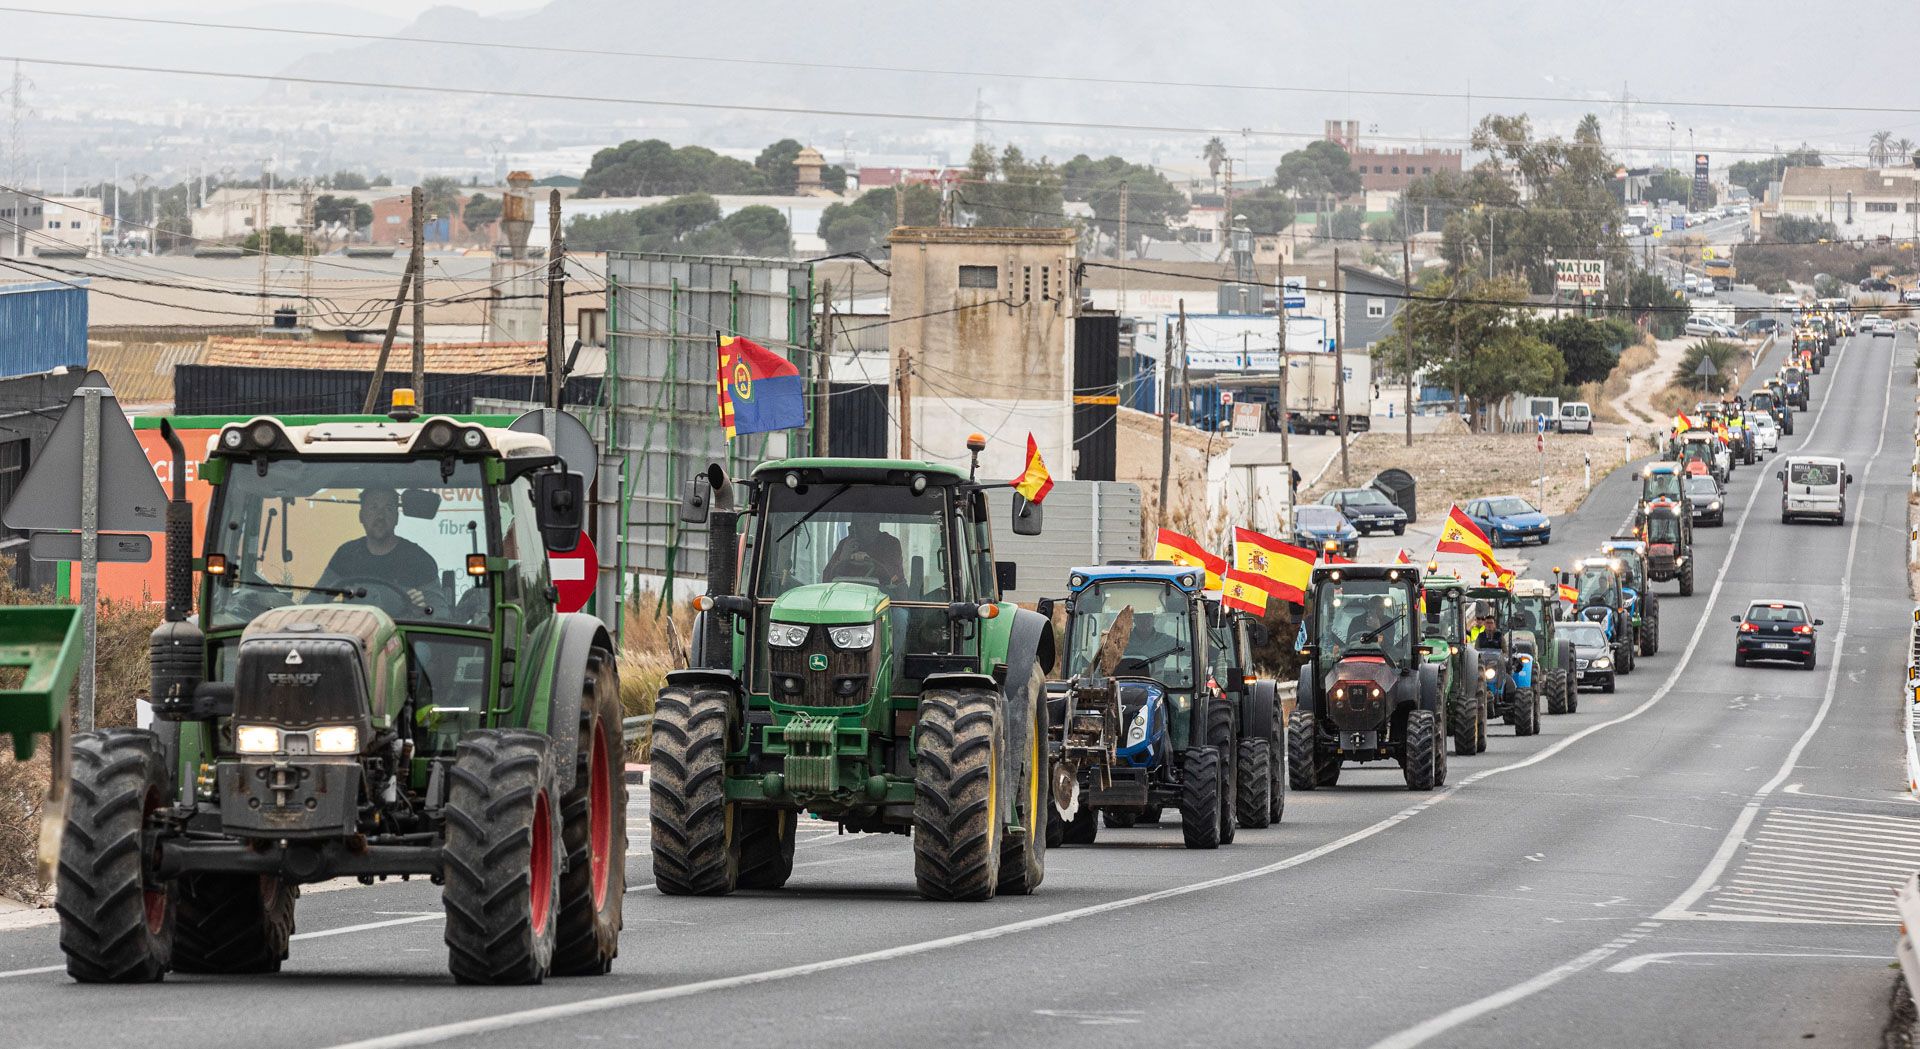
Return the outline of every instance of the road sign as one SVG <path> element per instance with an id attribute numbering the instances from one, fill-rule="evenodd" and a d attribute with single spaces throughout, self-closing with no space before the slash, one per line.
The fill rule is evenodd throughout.
<path id="1" fill-rule="evenodd" d="M 1537 413 L 1534 418 L 1536 425 L 1536 433 L 1545 433 L 1548 427 L 1548 421 L 1547 416 L 1543 413 Z"/>
<path id="2" fill-rule="evenodd" d="M 1223 406 L 1230 408 L 1234 403 L 1234 393 L 1229 390 L 1222 390 L 1220 393 L 1220 401 Z"/>
<path id="3" fill-rule="evenodd" d="M 508 428 L 514 431 L 548 436 L 553 445 L 555 453 L 564 461 L 569 471 L 583 475 L 591 486 L 597 466 L 597 446 L 588 428 L 569 412 L 543 408 L 527 412 L 516 419 Z M 550 413 L 553 417 L 554 430 L 550 433 L 547 427 Z"/>
<path id="4" fill-rule="evenodd" d="M 557 596 L 556 608 L 562 612 L 577 612 L 584 608 L 593 595 L 599 574 L 597 553 L 590 537 L 582 530 L 575 549 L 567 553 L 550 553 L 548 558 L 550 574 Z"/>
<path id="5" fill-rule="evenodd" d="M 0 517 L 9 528 L 21 531 L 78 531 L 82 529 L 83 477 L 87 391 L 97 389 L 98 423 L 97 437 L 98 503 L 95 527 L 100 532 L 163 532 L 166 496 L 103 375 L 90 370 L 61 415 L 53 431 Z"/>
<path id="6" fill-rule="evenodd" d="M 152 557 L 152 539 L 144 534 L 110 535 L 98 535 L 98 558 L 101 562 L 118 563 L 147 563 Z M 83 561 L 81 535 L 77 532 L 40 532 L 32 535 L 29 541 L 29 553 L 32 559 L 42 561 Z"/>
<path id="7" fill-rule="evenodd" d="M 1283 279 L 1283 309 L 1304 309 L 1306 305 L 1305 286 L 1304 278 L 1292 277 Z"/>

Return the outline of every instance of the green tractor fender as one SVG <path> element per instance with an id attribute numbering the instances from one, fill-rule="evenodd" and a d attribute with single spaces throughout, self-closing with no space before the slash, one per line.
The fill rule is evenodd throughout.
<path id="1" fill-rule="evenodd" d="M 978 620 L 981 662 L 990 672 L 943 672 L 926 677 L 921 688 L 982 688 L 1000 694 L 1005 744 L 1000 760 L 1001 783 L 1016 784 L 1019 765 L 1033 744 L 1033 733 L 1040 732 L 1044 741 L 1048 727 L 1038 721 L 1048 715 L 1043 685 L 1055 662 L 1055 644 L 1051 622 L 1038 614 L 1006 603 L 999 606 L 1003 613 L 991 619 Z M 1002 821 L 1012 822 L 1018 791 L 1001 791 Z M 1039 768 L 1033 774 L 1044 777 L 1047 769 Z M 1001 673 L 991 672 L 995 667 L 1005 667 Z"/>
<path id="2" fill-rule="evenodd" d="M 582 693 L 590 655 L 595 648 L 616 651 L 603 624 L 596 617 L 581 613 L 557 614 L 546 624 L 540 649 L 547 653 L 530 707 L 527 727 L 547 734 L 553 741 L 550 749 L 561 793 L 573 789 L 578 751 Z"/>

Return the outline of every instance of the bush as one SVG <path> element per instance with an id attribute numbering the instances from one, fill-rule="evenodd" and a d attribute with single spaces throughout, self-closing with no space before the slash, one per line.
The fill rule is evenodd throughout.
<path id="1" fill-rule="evenodd" d="M 1704 381 L 1694 373 L 1703 359 L 1710 359 L 1714 365 L 1716 374 L 1704 380 L 1705 390 L 1712 393 L 1724 392 L 1746 354 L 1744 347 L 1718 339 L 1703 339 L 1688 347 L 1670 384 L 1674 387 L 1689 390 L 1701 390 Z"/>
<path id="2" fill-rule="evenodd" d="M 1792 290 L 1791 284 L 1784 277 L 1770 276 L 1753 281 L 1757 290 L 1766 294 L 1790 294 Z"/>

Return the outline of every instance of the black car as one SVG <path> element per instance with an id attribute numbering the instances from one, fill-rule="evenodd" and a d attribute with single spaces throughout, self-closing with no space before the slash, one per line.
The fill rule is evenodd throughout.
<path id="1" fill-rule="evenodd" d="M 1351 560 L 1357 559 L 1360 533 L 1335 507 L 1310 504 L 1295 508 L 1288 539 L 1295 545 L 1324 554 L 1336 554 Z"/>
<path id="2" fill-rule="evenodd" d="M 1754 659 L 1799 661 L 1803 669 L 1814 670 L 1817 660 L 1817 629 L 1824 621 L 1812 617 L 1803 602 L 1783 600 L 1758 600 L 1751 602 L 1746 614 L 1734 614 L 1731 619 L 1738 624 L 1736 636 L 1735 666 L 1744 666 Z"/>
<path id="3" fill-rule="evenodd" d="M 1404 534 L 1408 521 L 1408 515 L 1377 489 L 1368 487 L 1335 490 L 1321 497 L 1321 504 L 1336 507 L 1362 535 L 1391 530 L 1394 535 Z"/>
<path id="4" fill-rule="evenodd" d="M 1575 687 L 1596 687 L 1607 694 L 1615 691 L 1617 672 L 1613 664 L 1613 649 L 1606 635 L 1605 627 L 1598 622 L 1570 620 L 1555 625 L 1558 633 L 1571 642 L 1574 660 L 1573 667 Z"/>
<path id="5" fill-rule="evenodd" d="M 1693 519 L 1697 524 L 1718 526 L 1724 525 L 1725 513 L 1724 507 L 1725 493 L 1717 480 L 1710 475 L 1690 475 L 1683 480 L 1683 491 L 1690 505 Z"/>

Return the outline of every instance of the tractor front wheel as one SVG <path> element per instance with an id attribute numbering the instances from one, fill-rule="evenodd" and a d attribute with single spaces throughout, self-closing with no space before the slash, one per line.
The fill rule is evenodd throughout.
<path id="1" fill-rule="evenodd" d="M 733 828 L 734 808 L 725 799 L 725 756 L 731 697 L 719 689 L 687 689 L 669 685 L 657 697 L 651 738 L 650 807 L 652 866 L 657 887 L 665 895 L 725 895 L 737 886 L 739 857 Z"/>
<path id="2" fill-rule="evenodd" d="M 1237 818 L 1240 825 L 1250 828 L 1267 827 L 1272 822 L 1271 799 L 1272 780 L 1271 773 L 1272 755 L 1270 742 L 1266 739 L 1247 738 L 1238 743 L 1236 755 L 1237 799 Z"/>
<path id="3" fill-rule="evenodd" d="M 1434 789 L 1437 773 L 1437 752 L 1441 746 L 1434 716 L 1431 711 L 1417 710 L 1408 714 L 1402 764 L 1406 785 L 1410 790 L 1426 791 Z"/>
<path id="4" fill-rule="evenodd" d="M 442 897 L 450 971 L 461 984 L 536 984 L 551 973 L 555 950 L 560 887 L 559 818 L 549 785 L 550 739 L 543 734 L 517 728 L 468 731 L 458 743 L 444 812 L 447 826 Z"/>
<path id="5" fill-rule="evenodd" d="M 792 873 L 798 812 L 791 810 L 745 809 L 736 811 L 733 821 L 733 843 L 730 849 L 737 858 L 736 888 L 773 890 L 783 887 Z"/>
<path id="6" fill-rule="evenodd" d="M 590 652 L 583 677 L 573 787 L 560 800 L 561 840 L 568 861 L 560 883 L 560 909 L 553 970 L 560 975 L 601 975 L 611 971 L 623 922 L 627 795 L 624 779 L 623 717 L 615 659 L 609 650 L 597 648 Z"/>
<path id="7" fill-rule="evenodd" d="M 1311 791 L 1318 786 L 1316 771 L 1316 727 L 1313 714 L 1309 711 L 1296 709 L 1287 720 L 1287 772 L 1291 789 L 1298 791 Z"/>
<path id="8" fill-rule="evenodd" d="M 1102 814 L 1083 803 L 1071 821 L 1064 821 L 1063 845 L 1091 845 L 1096 841 Z"/>
<path id="9" fill-rule="evenodd" d="M 1237 828 L 1237 801 L 1239 789 L 1236 754 L 1237 720 L 1234 705 L 1224 698 L 1216 697 L 1208 703 L 1208 743 L 1218 756 L 1221 776 L 1220 791 L 1220 844 L 1229 844 L 1235 839 Z"/>
<path id="10" fill-rule="evenodd" d="M 1566 703 L 1567 693 L 1565 671 L 1555 669 L 1547 672 L 1544 684 L 1546 713 L 1550 715 L 1561 715 L 1568 712 Z"/>
<path id="11" fill-rule="evenodd" d="M 257 974 L 278 972 L 289 951 L 289 942 L 295 926 L 294 911 L 300 889 L 275 877 L 246 874 L 199 874 L 180 878 L 173 887 L 175 910 L 172 968 L 177 972 L 216 974 Z"/>
<path id="12" fill-rule="evenodd" d="M 1472 755 L 1478 752 L 1480 718 L 1476 700 L 1470 695 L 1467 701 L 1455 703 L 1449 712 L 1448 723 L 1454 743 L 1454 753 L 1463 756 Z"/>
<path id="13" fill-rule="evenodd" d="M 1182 788 L 1180 803 L 1184 845 L 1190 849 L 1214 849 L 1220 845 L 1223 820 L 1232 818 L 1222 815 L 1223 804 L 1221 786 L 1224 779 L 1220 754 L 1210 746 L 1195 746 L 1184 752 L 1181 772 Z"/>
<path id="14" fill-rule="evenodd" d="M 1695 593 L 1694 572 L 1693 564 L 1690 558 L 1680 574 L 1680 581 L 1679 592 L 1681 596 L 1691 596 Z"/>
<path id="15" fill-rule="evenodd" d="M 78 735 L 72 742 L 71 793 L 60 851 L 55 905 L 60 918 L 60 943 L 69 976 L 81 983 L 159 982 L 170 966 L 175 910 L 171 888 L 153 875 L 150 852 L 143 840 L 148 815 L 170 802 L 170 776 L 156 735 L 144 730 L 116 729 Z"/>
<path id="16" fill-rule="evenodd" d="M 983 689 L 924 688 L 919 704 L 916 782 L 913 833 L 916 884 L 922 896 L 933 900 L 978 901 L 992 898 L 997 888 L 1001 851 L 1000 796 L 1000 765 L 1004 731 L 995 694 Z"/>
<path id="17" fill-rule="evenodd" d="M 1512 707 L 1516 736 L 1531 736 L 1537 734 L 1539 728 L 1540 702 L 1538 690 L 1533 688 L 1516 690 L 1514 702 Z"/>

